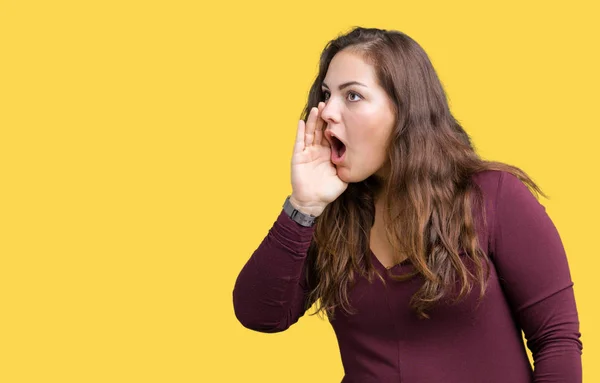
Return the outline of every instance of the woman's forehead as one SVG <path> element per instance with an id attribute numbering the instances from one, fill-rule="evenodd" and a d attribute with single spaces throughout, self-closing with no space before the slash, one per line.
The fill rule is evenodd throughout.
<path id="1" fill-rule="evenodd" d="M 361 56 L 355 53 L 341 51 L 336 54 L 330 63 L 325 77 L 323 83 L 330 88 L 336 88 L 349 82 L 357 82 L 368 87 L 373 87 L 377 84 L 374 67 L 363 60 Z"/>

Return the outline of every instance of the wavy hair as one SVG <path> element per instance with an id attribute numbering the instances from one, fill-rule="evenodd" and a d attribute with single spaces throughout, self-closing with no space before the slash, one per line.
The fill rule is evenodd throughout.
<path id="1" fill-rule="evenodd" d="M 456 282 L 460 283 L 460 291 L 452 301 L 456 302 L 471 292 L 475 284 L 479 285 L 480 297 L 484 296 L 489 278 L 488 257 L 478 242 L 477 230 L 486 229 L 486 220 L 474 217 L 474 211 L 485 212 L 482 193 L 471 177 L 476 173 L 487 170 L 507 171 L 516 176 L 535 192 L 547 197 L 526 173 L 515 166 L 481 159 L 476 152 L 469 136 L 450 112 L 445 91 L 426 53 L 419 44 L 401 31 L 356 27 L 328 42 L 321 54 L 318 74 L 309 91 L 308 100 L 300 118 L 306 121 L 311 109 L 324 100 L 321 86 L 332 58 L 342 50 L 356 53 L 375 68 L 377 80 L 393 102 L 396 121 L 388 143 L 387 154 L 388 177 L 381 179 L 371 176 L 363 181 L 349 184 L 343 194 L 327 206 L 317 221 L 312 241 L 308 251 L 306 277 L 312 284 L 306 309 L 320 299 L 319 307 L 312 315 L 325 312 L 331 320 L 338 306 L 350 314 L 355 313 L 350 303 L 348 292 L 358 275 L 366 276 L 371 282 L 376 273 L 385 284 L 384 278 L 375 270 L 370 257 L 370 230 L 375 220 L 375 197 L 380 194 L 385 196 L 386 234 L 398 257 L 408 259 L 414 266 L 414 272 L 403 275 L 389 275 L 393 280 L 404 281 L 420 274 L 425 282 L 411 299 L 410 306 L 420 318 L 430 318 L 426 311 L 441 300 L 452 295 Z"/>

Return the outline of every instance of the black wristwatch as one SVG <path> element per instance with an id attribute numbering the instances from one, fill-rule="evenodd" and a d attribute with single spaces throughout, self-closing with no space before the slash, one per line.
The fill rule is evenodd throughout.
<path id="1" fill-rule="evenodd" d="M 311 227 L 315 224 L 317 216 L 309 215 L 305 214 L 294 208 L 290 201 L 290 196 L 288 196 L 285 201 L 283 208 L 284 210 L 290 218 L 299 224 L 306 227 Z"/>

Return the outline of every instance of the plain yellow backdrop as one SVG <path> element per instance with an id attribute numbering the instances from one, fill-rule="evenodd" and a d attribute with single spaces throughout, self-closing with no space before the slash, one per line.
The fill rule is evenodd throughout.
<path id="1" fill-rule="evenodd" d="M 429 55 L 448 93 L 452 112 L 471 135 L 481 156 L 521 166 L 552 197 L 542 201 L 560 232 L 568 254 L 581 321 L 585 382 L 600 382 L 598 312 L 598 219 L 599 111 L 598 3 L 594 1 L 545 2 L 386 1 L 218 2 L 176 1 L 0 1 L 0 218 L 0 382 L 337 382 L 344 375 L 334 334 L 328 322 L 307 315 L 285 333 L 263 334 L 244 329 L 235 319 L 231 294 L 237 274 L 271 227 L 291 189 L 289 164 L 298 120 L 317 69 L 318 57 L 326 42 L 355 25 L 401 30 L 419 42 Z"/>

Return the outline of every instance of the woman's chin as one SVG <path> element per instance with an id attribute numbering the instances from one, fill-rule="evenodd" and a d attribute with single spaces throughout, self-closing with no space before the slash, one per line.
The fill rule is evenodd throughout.
<path id="1" fill-rule="evenodd" d="M 337 165 L 339 166 L 336 166 L 337 175 L 339 179 L 347 183 L 352 182 L 354 182 L 349 179 L 351 178 L 350 175 L 349 171 L 346 167 Z"/>
<path id="2" fill-rule="evenodd" d="M 337 175 L 339 179 L 346 183 L 356 183 L 361 182 L 368 178 L 370 176 L 367 174 L 363 175 L 365 176 L 358 175 L 352 172 L 351 171 L 348 167 L 343 166 L 339 166 L 338 168 L 337 166 Z"/>

